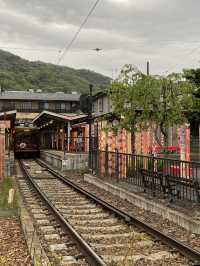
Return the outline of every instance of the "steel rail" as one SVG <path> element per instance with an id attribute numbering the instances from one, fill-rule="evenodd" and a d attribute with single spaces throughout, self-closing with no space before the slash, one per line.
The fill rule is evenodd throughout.
<path id="1" fill-rule="evenodd" d="M 74 229 L 68 222 L 55 206 L 52 203 L 49 199 L 33 179 L 31 175 L 28 172 L 24 164 L 20 159 L 19 161 L 21 168 L 28 179 L 39 194 L 43 201 L 47 204 L 49 209 L 54 213 L 64 229 L 68 231 L 77 244 L 81 251 L 85 256 L 88 263 L 95 266 L 107 266 L 107 265 L 102 259 L 87 243 Z"/>
<path id="2" fill-rule="evenodd" d="M 44 167 L 51 173 L 56 177 L 63 181 L 63 182 L 77 191 L 84 195 L 91 200 L 100 205 L 105 209 L 114 214 L 120 218 L 124 220 L 130 224 L 135 226 L 143 230 L 155 238 L 180 252 L 183 255 L 191 260 L 195 262 L 194 266 L 195 265 L 200 265 L 200 253 L 199 251 L 194 249 L 188 245 L 172 237 L 168 236 L 160 231 L 156 229 L 144 222 L 132 216 L 127 213 L 120 210 L 103 200 L 99 198 L 93 194 L 85 190 L 76 184 L 71 181 L 67 179 L 62 175 L 53 169 L 43 161 L 37 159 L 36 161 L 42 166 Z"/>

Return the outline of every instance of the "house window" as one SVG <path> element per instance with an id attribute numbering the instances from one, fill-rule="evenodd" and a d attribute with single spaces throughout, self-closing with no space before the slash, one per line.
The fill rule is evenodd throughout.
<path id="1" fill-rule="evenodd" d="M 94 104 L 94 113 L 97 113 L 98 111 L 98 101 L 95 101 Z"/>
<path id="2" fill-rule="evenodd" d="M 68 101 L 66 104 L 65 102 L 66 111 L 70 111 L 71 109 L 70 103 Z"/>
<path id="3" fill-rule="evenodd" d="M 47 102 L 46 101 L 43 105 L 44 109 L 49 109 L 49 103 Z"/>
<path id="4" fill-rule="evenodd" d="M 103 98 L 100 98 L 98 102 L 99 106 L 99 112 L 103 112 Z"/>
<path id="5" fill-rule="evenodd" d="M 32 108 L 32 103 L 30 102 L 24 102 L 24 106 L 23 104 L 25 111 L 26 109 L 31 110 Z"/>
<path id="6" fill-rule="evenodd" d="M 77 106 L 78 107 L 76 102 L 72 102 L 71 105 L 71 109 L 70 107 L 71 111 L 73 111 L 77 110 Z"/>
<path id="7" fill-rule="evenodd" d="M 26 111 L 27 110 L 31 110 L 32 108 L 32 103 L 30 102 L 15 102 L 15 108 L 18 110 L 22 110 Z"/>
<path id="8" fill-rule="evenodd" d="M 60 104 L 61 110 L 65 110 L 66 108 L 66 104 L 64 103 L 62 103 Z"/>
<path id="9" fill-rule="evenodd" d="M 55 108 L 57 109 L 55 110 L 60 110 L 61 108 L 61 104 L 60 103 L 56 103 Z"/>
<path id="10" fill-rule="evenodd" d="M 70 107 L 69 103 L 62 102 L 60 103 L 56 103 L 56 110 L 58 111 L 62 110 L 60 111 L 65 111 L 70 109 Z"/>

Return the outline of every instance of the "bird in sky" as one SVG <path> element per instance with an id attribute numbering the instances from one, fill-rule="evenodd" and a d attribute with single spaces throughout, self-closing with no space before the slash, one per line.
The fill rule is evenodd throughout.
<path id="1" fill-rule="evenodd" d="M 93 50 L 98 52 L 102 50 L 101 48 L 97 48 L 93 49 Z"/>

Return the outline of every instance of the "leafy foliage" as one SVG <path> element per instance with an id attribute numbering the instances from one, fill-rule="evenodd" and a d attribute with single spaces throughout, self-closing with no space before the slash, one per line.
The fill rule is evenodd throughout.
<path id="1" fill-rule="evenodd" d="M 196 86 L 196 90 L 194 92 L 194 97 L 193 110 L 194 111 L 189 113 L 189 120 L 194 121 L 200 122 L 200 68 L 196 69 L 184 69 L 183 74 L 184 72 L 184 76 L 188 81 Z"/>
<path id="2" fill-rule="evenodd" d="M 67 67 L 44 63 L 38 61 L 36 62 L 32 62 L 23 59 L 10 53 L 0 50 L 0 83 L 5 89 L 10 90 L 24 90 L 33 89 L 35 90 L 40 89 L 46 92 L 62 91 L 68 93 L 75 91 L 82 93 L 88 92 L 89 84 L 94 83 L 96 91 L 105 89 L 110 82 L 110 78 L 94 72 L 89 70 L 77 70 Z"/>
<path id="3" fill-rule="evenodd" d="M 113 82 L 110 91 L 110 96 L 115 115 L 117 115 L 120 121 L 118 127 L 124 128 L 133 133 L 138 130 L 145 129 L 149 127 L 151 120 L 156 124 L 156 134 L 159 127 L 164 137 L 165 144 L 167 144 L 168 134 L 168 128 L 176 124 L 181 124 L 186 121 L 186 112 L 191 109 L 193 105 L 193 96 L 194 86 L 191 84 L 185 81 L 178 75 L 172 75 L 167 77 L 157 76 L 147 76 L 143 74 L 137 69 L 129 65 L 125 65 L 118 79 Z"/>

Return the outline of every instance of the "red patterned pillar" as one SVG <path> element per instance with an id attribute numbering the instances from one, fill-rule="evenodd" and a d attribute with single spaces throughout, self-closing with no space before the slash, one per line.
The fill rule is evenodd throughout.
<path id="1" fill-rule="evenodd" d="M 0 121 L 0 179 L 3 179 L 5 175 L 5 130 L 6 128 L 10 128 L 10 121 Z"/>
<path id="2" fill-rule="evenodd" d="M 1 179 L 4 178 L 5 162 L 5 129 L 0 128 L 0 177 Z"/>
<path id="3" fill-rule="evenodd" d="M 188 123 L 186 126 L 186 141 L 185 139 L 186 143 L 186 152 L 185 150 L 186 154 L 186 159 L 185 157 L 186 161 L 190 161 L 190 126 Z"/>

